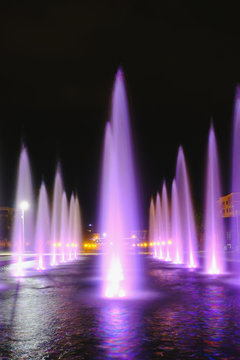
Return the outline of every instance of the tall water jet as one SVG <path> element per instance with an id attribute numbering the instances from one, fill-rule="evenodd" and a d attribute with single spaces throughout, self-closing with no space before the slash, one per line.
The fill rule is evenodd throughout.
<path id="1" fill-rule="evenodd" d="M 240 223 L 239 219 L 240 215 L 240 87 L 238 86 L 236 90 L 234 111 L 233 118 L 233 134 L 232 157 L 232 206 L 231 211 L 232 215 L 231 228 L 231 241 L 232 247 L 238 250 L 240 249 Z"/>
<path id="2" fill-rule="evenodd" d="M 44 182 L 42 182 L 39 193 L 38 204 L 35 237 L 36 261 L 36 268 L 43 271 L 46 266 L 45 260 L 44 256 L 48 249 L 47 243 L 48 243 L 50 236 L 50 215 L 49 211 L 48 198 L 46 188 Z"/>
<path id="3" fill-rule="evenodd" d="M 157 245 L 155 242 L 155 234 L 156 222 L 155 211 L 155 207 L 153 198 L 152 196 L 150 201 L 149 216 L 149 234 L 148 238 L 149 242 L 154 243 L 154 257 L 157 257 Z"/>
<path id="4" fill-rule="evenodd" d="M 64 191 L 62 195 L 61 208 L 61 225 L 60 234 L 61 254 L 61 262 L 65 262 L 67 258 L 66 253 L 67 253 L 67 249 L 68 229 L 68 206 L 66 194 Z"/>
<path id="5" fill-rule="evenodd" d="M 68 249 L 68 259 L 70 262 L 73 258 L 74 239 L 74 219 L 75 205 L 75 201 L 73 193 L 71 196 L 70 203 L 69 211 L 68 230 L 68 241 L 67 245 Z"/>
<path id="6" fill-rule="evenodd" d="M 164 181 L 162 189 L 162 208 L 163 228 L 163 239 L 162 243 L 164 251 L 163 252 L 163 256 L 164 260 L 169 261 L 171 260 L 171 248 L 172 242 L 170 238 L 170 221 L 169 216 L 170 218 L 169 207 L 167 191 L 166 184 Z"/>
<path id="7" fill-rule="evenodd" d="M 57 247 L 58 249 L 60 243 L 61 229 L 61 207 L 63 191 L 63 187 L 61 173 L 60 166 L 58 165 L 56 172 L 54 184 L 53 202 L 52 211 L 51 235 L 51 243 L 52 247 L 51 256 L 51 265 L 56 265 L 58 264 L 58 260 L 57 253 L 58 255 Z"/>
<path id="8" fill-rule="evenodd" d="M 17 276 L 21 276 L 24 275 L 24 268 L 23 264 L 24 260 L 24 255 L 26 251 L 32 251 L 34 246 L 33 242 L 34 236 L 34 232 L 33 228 L 34 224 L 34 207 L 31 174 L 29 161 L 27 151 L 25 147 L 22 147 L 19 162 L 17 188 L 15 200 L 15 205 L 16 211 L 14 219 L 13 227 L 13 231 L 11 237 L 11 241 L 14 257 L 14 262 L 16 262 L 15 270 L 14 274 Z"/>
<path id="9" fill-rule="evenodd" d="M 210 274 L 219 274 L 223 273 L 225 268 L 224 263 L 223 251 L 224 249 L 224 236 L 223 221 L 219 201 L 221 194 L 220 177 L 218 156 L 216 140 L 213 126 L 212 125 L 209 132 L 208 145 L 207 167 L 206 186 L 205 215 L 205 233 L 204 240 L 206 257 L 205 258 L 205 271 Z"/>
<path id="10" fill-rule="evenodd" d="M 75 197 L 74 212 L 74 222 L 73 226 L 74 232 L 73 230 L 74 238 L 74 259 L 77 259 L 77 255 L 79 251 L 82 241 L 82 228 L 81 217 L 79 201 L 77 196 Z"/>
<path id="11" fill-rule="evenodd" d="M 182 229 L 180 215 L 180 207 L 178 193 L 176 184 L 176 180 L 174 179 L 172 183 L 171 202 L 171 236 L 172 240 L 173 258 L 174 263 L 178 264 L 182 264 L 184 260 L 183 259 L 183 244 Z"/>
<path id="12" fill-rule="evenodd" d="M 163 228 L 162 212 L 161 205 L 161 201 L 159 193 L 157 193 L 156 200 L 156 207 L 155 226 L 155 238 L 154 242 L 157 249 L 157 255 L 159 259 L 163 259 L 163 249 L 162 240 L 163 234 L 162 236 Z"/>
<path id="13" fill-rule="evenodd" d="M 186 164 L 183 150 L 180 145 L 178 153 L 176 172 L 176 180 L 179 197 L 179 201 L 181 205 L 181 220 L 182 228 L 184 243 L 184 249 L 186 249 L 186 253 L 184 261 L 189 268 L 195 268 L 198 266 L 197 249 L 197 243 L 196 226 L 195 222 L 192 202 L 190 190 L 190 186 L 188 177 Z"/>
<path id="14" fill-rule="evenodd" d="M 136 285 L 136 257 L 130 254 L 128 239 L 129 239 L 132 231 L 138 229 L 138 215 L 133 156 L 132 157 L 131 134 L 129 124 L 129 118 L 127 100 L 123 73 L 121 69 L 116 74 L 113 90 L 111 109 L 111 120 L 106 126 L 103 161 L 102 185 L 100 211 L 100 227 L 101 233 L 106 233 L 105 250 L 102 263 L 103 287 L 102 291 L 104 296 L 109 297 L 122 297 L 130 295 L 134 285 Z"/>

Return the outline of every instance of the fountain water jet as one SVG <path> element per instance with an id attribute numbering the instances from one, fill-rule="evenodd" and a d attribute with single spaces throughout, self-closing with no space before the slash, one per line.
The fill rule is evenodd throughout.
<path id="1" fill-rule="evenodd" d="M 75 205 L 75 201 L 73 193 L 71 196 L 70 203 L 69 211 L 68 230 L 68 241 L 67 245 L 68 249 L 68 259 L 70 262 L 73 258 L 73 253 L 72 249 L 74 246 L 74 219 Z"/>
<path id="2" fill-rule="evenodd" d="M 132 231 L 138 228 L 138 216 L 134 164 L 132 155 L 131 138 L 129 123 L 129 118 L 127 100 L 123 73 L 120 68 L 116 75 L 113 90 L 111 112 L 111 121 L 106 126 L 104 149 L 100 215 L 100 227 L 101 233 L 106 233 L 103 261 L 102 260 L 103 290 L 103 296 L 111 298 L 129 296 L 133 290 L 134 285 L 136 285 L 136 256 L 131 254 L 129 248 L 128 240 Z"/>
<path id="3" fill-rule="evenodd" d="M 35 238 L 36 260 L 36 266 L 37 270 L 44 270 L 46 265 L 44 259 L 44 255 L 47 249 L 47 243 L 50 237 L 50 215 L 49 211 L 48 198 L 44 182 L 42 182 L 40 189 L 38 203 L 37 218 L 36 223 Z"/>
<path id="4" fill-rule="evenodd" d="M 66 260 L 66 248 L 68 233 L 68 206 L 66 194 L 67 193 L 63 192 L 61 204 L 61 228 L 60 232 L 61 254 L 61 262 L 65 262 Z"/>
<path id="5" fill-rule="evenodd" d="M 61 228 L 61 206 L 63 191 L 63 187 L 61 173 L 60 166 L 58 166 L 56 172 L 54 186 L 53 202 L 52 213 L 51 234 L 51 242 L 52 248 L 51 261 L 51 265 L 53 266 L 58 264 L 57 253 L 57 249 L 59 242 L 60 244 Z"/>
<path id="6" fill-rule="evenodd" d="M 198 265 L 198 261 L 196 252 L 197 250 L 197 242 L 196 227 L 195 222 L 192 202 L 191 198 L 189 181 L 188 177 L 186 164 L 183 150 L 180 145 L 178 153 L 176 172 L 176 180 L 179 197 L 179 201 L 181 205 L 181 222 L 183 234 L 184 242 L 186 250 L 186 259 L 184 259 L 184 263 L 186 263 L 188 268 L 196 268 Z"/>
<path id="7" fill-rule="evenodd" d="M 162 231 L 163 227 L 162 218 L 161 201 L 159 193 L 157 193 L 156 200 L 156 210 L 155 231 L 155 243 L 157 247 L 158 251 L 158 257 L 160 260 L 163 259 L 163 254 L 162 241 Z"/>
<path id="8" fill-rule="evenodd" d="M 157 245 L 155 241 L 155 233 L 156 225 L 155 208 L 154 201 L 152 197 L 151 198 L 149 212 L 149 236 L 148 238 L 149 242 L 155 243 L 154 244 L 154 254 L 153 254 L 156 259 L 157 257 Z"/>
<path id="9" fill-rule="evenodd" d="M 170 218 L 169 209 L 168 198 L 166 184 L 164 181 L 162 189 L 162 210 L 163 230 L 163 239 L 162 244 L 164 249 L 165 247 L 165 253 L 164 251 L 163 257 L 165 261 L 171 261 L 171 250 L 170 227 L 170 221 L 169 216 Z"/>
<path id="10" fill-rule="evenodd" d="M 74 212 L 74 222 L 73 226 L 74 250 L 74 259 L 77 259 L 77 253 L 79 252 L 79 248 L 81 244 L 82 240 L 82 225 L 81 218 L 79 201 L 77 196 L 75 197 Z"/>
<path id="11" fill-rule="evenodd" d="M 231 234 L 231 243 L 233 248 L 240 250 L 240 224 L 239 220 L 240 212 L 240 87 L 238 86 L 236 90 L 235 101 L 234 113 L 233 118 L 233 135 L 232 158 L 232 209 Z"/>
<path id="12" fill-rule="evenodd" d="M 18 178 L 16 196 L 15 204 L 16 210 L 13 226 L 13 231 L 11 237 L 12 248 L 14 256 L 14 262 L 16 262 L 14 273 L 15 276 L 24 276 L 24 256 L 27 247 L 27 250 L 32 252 L 34 244 L 31 242 L 34 238 L 33 223 L 34 225 L 34 208 L 32 186 L 31 174 L 29 161 L 27 151 L 25 147 L 23 146 L 21 151 L 19 163 L 18 174 Z"/>
<path id="13" fill-rule="evenodd" d="M 183 248 L 182 229 L 180 215 L 180 208 L 178 194 L 175 178 L 172 183 L 171 204 L 171 236 L 173 244 L 172 243 L 173 249 L 173 259 L 174 263 L 178 264 L 182 264 L 183 262 Z"/>
<path id="14" fill-rule="evenodd" d="M 205 271 L 210 274 L 219 274 L 223 273 L 225 268 L 224 263 L 223 251 L 224 249 L 224 237 L 223 220 L 221 214 L 221 208 L 219 202 L 221 194 L 220 178 L 218 158 L 216 139 L 213 127 L 212 125 L 209 132 L 208 147 L 207 169 L 206 186 L 205 215 L 205 234 L 204 239 L 206 256 L 205 261 Z"/>

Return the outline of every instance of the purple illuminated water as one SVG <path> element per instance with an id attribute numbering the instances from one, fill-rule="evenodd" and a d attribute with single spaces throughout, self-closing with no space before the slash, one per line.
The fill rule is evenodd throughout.
<path id="1" fill-rule="evenodd" d="M 68 253 L 67 257 L 70 262 L 73 258 L 74 248 L 74 239 L 73 241 L 74 235 L 74 219 L 75 205 L 75 201 L 73 193 L 71 196 L 70 203 L 69 213 L 68 230 L 68 244 L 67 242 Z"/>
<path id="2" fill-rule="evenodd" d="M 173 255 L 173 259 L 174 263 L 178 264 L 182 264 L 184 260 L 183 253 L 183 234 L 180 215 L 180 207 L 178 193 L 175 178 L 172 183 L 171 204 L 171 235 L 172 243 Z"/>
<path id="3" fill-rule="evenodd" d="M 155 237 L 154 244 L 155 242 L 155 247 L 157 250 L 157 255 L 159 259 L 163 259 L 163 254 L 162 235 L 163 227 L 162 216 L 161 201 L 159 193 L 157 193 L 156 200 L 156 210 L 155 229 Z"/>
<path id="4" fill-rule="evenodd" d="M 185 255 L 184 263 L 186 263 L 188 268 L 195 268 L 198 266 L 197 251 L 197 242 L 196 227 L 195 222 L 192 202 L 191 198 L 189 181 L 188 177 L 186 164 L 184 154 L 182 147 L 180 147 L 178 152 L 176 172 L 176 181 L 179 197 L 179 202 L 181 205 L 181 221 L 183 232 L 184 245 L 183 245 L 186 252 Z"/>
<path id="5" fill-rule="evenodd" d="M 100 216 L 100 223 L 101 233 L 106 233 L 103 262 L 102 263 L 103 286 L 102 293 L 104 297 L 122 297 L 130 295 L 136 282 L 135 272 L 136 273 L 135 255 L 130 254 L 129 247 L 129 238 L 133 230 L 138 229 L 138 215 L 133 156 L 132 155 L 131 135 L 129 123 L 129 117 L 127 100 L 123 70 L 119 69 L 116 75 L 113 89 L 110 121 L 106 126 L 104 148 L 101 199 Z"/>
<path id="6" fill-rule="evenodd" d="M 39 270 L 44 270 L 46 266 L 45 259 L 45 253 L 50 250 L 49 242 L 50 236 L 50 215 L 49 211 L 48 198 L 45 185 L 42 181 L 40 189 L 38 203 L 37 218 L 36 223 L 35 238 L 36 260 L 36 268 Z"/>
<path id="7" fill-rule="evenodd" d="M 67 193 L 63 192 L 61 204 L 61 228 L 60 232 L 61 252 L 61 262 L 65 262 L 67 259 L 67 243 L 68 231 L 68 206 L 66 194 Z"/>
<path id="8" fill-rule="evenodd" d="M 51 244 L 52 248 L 51 255 L 51 265 L 57 265 L 58 263 L 58 255 L 59 251 L 58 250 L 60 245 L 61 227 L 61 207 L 63 192 L 63 187 L 61 173 L 60 168 L 58 165 L 56 172 L 54 185 L 53 204 L 52 210 L 51 229 Z"/>
<path id="9" fill-rule="evenodd" d="M 171 252 L 172 242 L 170 238 L 170 218 L 168 198 L 166 184 L 164 181 L 162 189 L 162 214 L 163 226 L 163 230 L 162 234 L 163 234 L 162 238 L 163 258 L 164 260 L 168 261 L 172 260 L 171 257 Z"/>
<path id="10" fill-rule="evenodd" d="M 240 250 L 240 223 L 239 219 L 240 213 L 240 87 L 237 87 L 236 92 L 235 99 L 235 103 L 233 125 L 233 136 L 232 159 L 232 191 L 233 195 L 232 200 L 232 207 L 231 211 L 233 215 L 231 227 L 232 237 L 231 243 L 234 248 Z"/>
<path id="11" fill-rule="evenodd" d="M 205 217 L 205 234 L 204 239 L 206 255 L 205 260 L 205 271 L 210 274 L 219 274 L 223 273 L 225 268 L 223 250 L 224 252 L 224 235 L 223 220 L 221 214 L 221 209 L 219 201 L 221 194 L 220 178 L 218 157 L 216 140 L 213 126 L 211 126 L 209 134 L 208 145 L 207 170 L 206 183 Z"/>
<path id="12" fill-rule="evenodd" d="M 15 200 L 15 209 L 16 209 L 13 226 L 13 230 L 11 238 L 12 249 L 14 257 L 14 262 L 16 265 L 14 268 L 14 275 L 19 276 L 24 275 L 24 255 L 26 252 L 30 252 L 34 250 L 34 245 L 33 241 L 34 237 L 34 205 L 32 191 L 32 184 L 30 166 L 27 151 L 24 146 L 21 151 L 19 162 L 18 174 L 17 181 L 17 188 Z"/>
<path id="13" fill-rule="evenodd" d="M 73 255 L 76 260 L 82 243 L 82 225 L 80 209 L 79 201 L 77 196 L 75 197 L 74 212 L 74 220 L 73 229 L 74 229 L 73 233 L 74 237 L 73 236 L 74 248 L 74 253 Z"/>
<path id="14" fill-rule="evenodd" d="M 154 257 L 157 257 L 157 245 L 155 242 L 156 223 L 155 208 L 154 201 L 152 197 L 151 198 L 149 212 L 149 239 L 148 237 L 149 242 L 154 243 Z"/>

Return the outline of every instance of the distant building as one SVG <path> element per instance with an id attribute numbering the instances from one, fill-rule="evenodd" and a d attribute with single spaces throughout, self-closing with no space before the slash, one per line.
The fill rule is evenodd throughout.
<path id="1" fill-rule="evenodd" d="M 238 216 L 240 215 L 240 193 L 231 193 L 229 194 L 221 197 L 219 201 L 221 206 L 221 213 L 222 217 L 226 218 Z"/>

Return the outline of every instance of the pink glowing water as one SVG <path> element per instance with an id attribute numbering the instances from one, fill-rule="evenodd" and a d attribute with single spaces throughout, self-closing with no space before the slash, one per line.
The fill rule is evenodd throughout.
<path id="1" fill-rule="evenodd" d="M 60 241 L 61 247 L 60 245 L 61 258 L 60 262 L 65 262 L 67 259 L 67 248 L 68 228 L 68 206 L 66 194 L 67 193 L 63 192 L 61 204 L 61 222 L 60 237 Z"/>
<path id="2" fill-rule="evenodd" d="M 157 193 L 156 200 L 156 208 L 155 227 L 155 237 L 154 241 L 155 245 L 155 249 L 157 249 L 157 256 L 159 259 L 163 259 L 163 255 L 162 234 L 163 229 L 162 216 L 161 201 L 159 193 Z"/>
<path id="3" fill-rule="evenodd" d="M 33 241 L 34 237 L 34 207 L 31 174 L 29 161 L 27 151 L 24 146 L 21 151 L 19 162 L 18 174 L 17 181 L 17 187 L 15 205 L 15 209 L 16 209 L 13 226 L 13 230 L 11 238 L 12 248 L 14 257 L 14 261 L 16 264 L 14 271 L 14 275 L 19 276 L 24 275 L 24 255 L 26 252 L 30 252 L 34 250 L 34 245 Z"/>
<path id="4" fill-rule="evenodd" d="M 36 223 L 35 238 L 36 260 L 36 268 L 39 270 L 44 270 L 46 266 L 44 254 L 50 250 L 49 242 L 50 238 L 50 215 L 49 211 L 48 198 L 45 185 L 46 184 L 42 183 L 40 189 L 38 203 L 37 218 Z"/>
<path id="5" fill-rule="evenodd" d="M 181 223 L 183 234 L 184 243 L 183 246 L 186 250 L 184 262 L 190 268 L 195 268 L 198 266 L 197 251 L 197 242 L 196 227 L 195 222 L 192 202 L 190 190 L 190 186 L 188 177 L 186 164 L 184 154 L 182 147 L 180 147 L 178 152 L 176 172 L 176 181 L 181 209 L 180 216 L 181 214 Z"/>
<path id="6" fill-rule="evenodd" d="M 183 234 L 181 221 L 180 214 L 180 209 L 179 198 L 175 178 L 172 183 L 171 204 L 171 235 L 172 243 L 173 255 L 173 259 L 174 263 L 178 264 L 182 264 L 184 262 L 183 251 Z"/>
<path id="7" fill-rule="evenodd" d="M 154 252 L 153 256 L 157 258 L 158 252 L 157 245 L 155 242 L 156 223 L 155 208 L 154 202 L 153 198 L 151 198 L 149 212 L 149 236 L 148 238 L 149 242 L 154 243 Z"/>
<path id="8" fill-rule="evenodd" d="M 168 199 L 167 190 L 165 182 L 163 183 L 162 194 L 162 219 L 163 229 L 162 234 L 163 234 L 162 238 L 163 258 L 166 262 L 172 260 L 171 257 L 171 252 L 172 242 L 170 238 L 170 219 L 169 206 Z"/>
<path id="9" fill-rule="evenodd" d="M 234 111 L 233 128 L 232 163 L 232 191 L 233 195 L 232 200 L 232 215 L 233 213 L 231 228 L 231 244 L 234 249 L 240 249 L 240 215 L 240 87 L 236 88 L 235 103 Z"/>
<path id="10" fill-rule="evenodd" d="M 223 273 L 225 268 L 223 250 L 224 252 L 224 235 L 223 220 L 221 214 L 221 207 L 219 201 L 221 193 L 219 166 L 217 147 L 213 126 L 211 126 L 209 134 L 208 145 L 207 170 L 206 183 L 205 217 L 205 233 L 204 240 L 206 256 L 205 259 L 205 271 L 210 274 L 219 274 Z"/>
<path id="11" fill-rule="evenodd" d="M 132 231 L 138 228 L 138 216 L 135 177 L 131 141 L 131 137 L 127 99 L 123 72 L 119 70 L 116 75 L 113 89 L 110 121 L 106 126 L 104 148 L 101 199 L 100 214 L 100 223 L 101 233 L 106 233 L 102 266 L 103 284 L 103 296 L 108 297 L 120 297 L 129 296 L 134 286 L 136 280 L 135 273 L 136 270 L 135 261 L 136 256 L 131 254 L 129 250 L 129 238 Z"/>
<path id="12" fill-rule="evenodd" d="M 58 246 L 60 242 L 61 232 L 61 207 L 63 192 L 63 186 L 61 173 L 60 168 L 58 165 L 56 172 L 54 185 L 53 204 L 52 210 L 51 229 L 51 265 L 57 265 L 58 263 Z"/>
<path id="13" fill-rule="evenodd" d="M 79 252 L 79 249 L 82 243 L 82 225 L 80 209 L 79 201 L 77 196 L 75 197 L 74 212 L 73 233 L 74 252 L 73 255 L 74 259 L 78 259 L 77 258 Z"/>
<path id="14" fill-rule="evenodd" d="M 68 251 L 67 257 L 70 262 L 73 258 L 74 248 L 74 220 L 75 202 L 74 196 L 72 193 L 70 201 L 69 215 L 68 228 L 68 241 L 67 245 Z"/>

